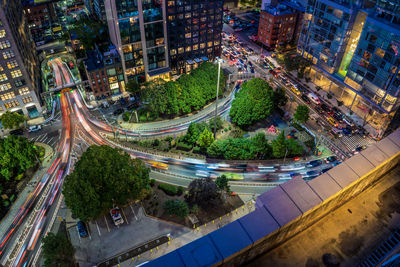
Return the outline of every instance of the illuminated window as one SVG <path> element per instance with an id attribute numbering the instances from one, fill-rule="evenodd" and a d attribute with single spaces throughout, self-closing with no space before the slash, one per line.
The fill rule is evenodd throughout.
<path id="1" fill-rule="evenodd" d="M 33 101 L 32 97 L 30 96 L 26 97 L 23 97 L 22 99 L 25 104 Z"/>
<path id="2" fill-rule="evenodd" d="M 4 84 L 0 85 L 0 91 L 5 91 L 11 89 L 11 84 L 9 83 Z"/>
<path id="3" fill-rule="evenodd" d="M 184 48 L 183 47 L 179 47 L 181 48 L 178 48 L 178 53 L 180 54 L 184 52 Z"/>
<path id="4" fill-rule="evenodd" d="M 15 55 L 13 51 L 11 50 L 3 52 L 3 58 L 6 59 L 13 58 Z"/>
<path id="5" fill-rule="evenodd" d="M 11 45 L 9 41 L 10 40 L 4 40 L 6 41 L 1 41 L 0 44 L 0 49 L 2 50 L 10 47 Z"/>
<path id="6" fill-rule="evenodd" d="M 171 55 L 175 55 L 176 54 L 176 50 L 175 49 L 171 49 L 170 54 Z"/>
<path id="7" fill-rule="evenodd" d="M 14 78 L 21 77 L 22 75 L 22 74 L 21 70 L 13 70 L 15 71 L 11 71 L 11 75 L 13 79 Z"/>
<path id="8" fill-rule="evenodd" d="M 204 49 L 205 47 L 205 43 L 201 43 L 200 45 L 200 49 Z"/>
<path id="9" fill-rule="evenodd" d="M 6 74 L 0 74 L 0 82 L 2 82 L 8 80 L 8 78 Z"/>
<path id="10" fill-rule="evenodd" d="M 3 29 L 1 30 L 0 31 L 0 38 L 4 38 L 6 35 L 6 33 L 4 29 Z"/>
<path id="11" fill-rule="evenodd" d="M 2 101 L 9 100 L 15 98 L 15 93 L 13 92 L 8 92 L 10 93 L 6 93 L 2 95 L 0 95 L 0 97 Z"/>
<path id="12" fill-rule="evenodd" d="M 214 46 L 213 45 L 213 42 L 211 41 L 209 42 L 208 42 L 207 46 L 210 47 Z"/>
<path id="13" fill-rule="evenodd" d="M 18 101 L 16 100 L 15 100 L 5 103 L 5 106 L 7 109 L 18 106 L 20 105 Z"/>
<path id="14" fill-rule="evenodd" d="M 27 87 L 23 87 L 25 88 L 20 88 L 19 90 L 19 94 L 22 95 L 26 95 L 30 93 L 29 88 Z"/>
<path id="15" fill-rule="evenodd" d="M 186 47 L 185 51 L 188 52 L 192 51 L 191 50 L 191 46 L 187 46 L 189 47 Z"/>
<path id="16" fill-rule="evenodd" d="M 8 69 L 12 69 L 18 67 L 18 64 L 16 60 L 11 60 L 13 61 L 8 61 L 7 64 Z"/>
<path id="17" fill-rule="evenodd" d="M 196 44 L 197 45 L 193 45 L 193 50 L 198 50 L 198 45 Z"/>

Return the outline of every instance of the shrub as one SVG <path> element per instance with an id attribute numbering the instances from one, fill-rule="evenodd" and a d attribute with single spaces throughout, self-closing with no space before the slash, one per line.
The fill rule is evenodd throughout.
<path id="1" fill-rule="evenodd" d="M 179 186 L 177 190 L 177 194 L 178 196 L 182 195 L 183 191 L 183 187 L 181 186 Z"/>
<path id="2" fill-rule="evenodd" d="M 160 140 L 159 139 L 155 139 L 153 142 L 153 146 L 159 146 L 160 144 Z"/>
<path id="3" fill-rule="evenodd" d="M 197 146 L 196 145 L 193 149 L 193 152 L 196 153 L 201 153 L 201 148 Z"/>
<path id="4" fill-rule="evenodd" d="M 229 129 L 225 128 L 224 131 L 227 132 L 228 130 Z"/>
<path id="5" fill-rule="evenodd" d="M 164 204 L 164 209 L 166 213 L 172 215 L 176 215 L 179 217 L 183 218 L 187 216 L 189 211 L 189 209 L 186 203 L 178 200 L 167 200 Z"/>
<path id="6" fill-rule="evenodd" d="M 198 213 L 199 209 L 198 205 L 197 204 L 193 205 L 193 207 L 191 209 L 191 213 L 196 214 Z"/>
<path id="7" fill-rule="evenodd" d="M 151 179 L 149 184 L 151 184 L 149 185 L 153 187 L 155 184 L 156 180 L 155 179 Z"/>
<path id="8" fill-rule="evenodd" d="M 129 121 L 130 116 L 130 112 L 125 112 L 122 117 L 124 119 L 122 120 L 126 122 Z"/>
<path id="9" fill-rule="evenodd" d="M 160 189 L 165 193 L 168 195 L 173 196 L 177 194 L 178 192 L 178 190 L 176 186 L 165 184 L 159 184 L 158 187 Z"/>
<path id="10" fill-rule="evenodd" d="M 188 151 L 192 149 L 192 145 L 187 144 L 183 142 L 179 142 L 177 145 L 177 148 L 185 151 Z"/>
<path id="11" fill-rule="evenodd" d="M 311 149 L 311 150 L 315 148 L 315 141 L 312 139 L 310 139 L 304 142 L 304 143 L 307 147 Z"/>

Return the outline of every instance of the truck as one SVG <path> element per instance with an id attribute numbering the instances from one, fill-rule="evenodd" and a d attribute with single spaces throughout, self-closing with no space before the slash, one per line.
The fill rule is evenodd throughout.
<path id="1" fill-rule="evenodd" d="M 110 214 L 113 221 L 116 226 L 119 227 L 119 225 L 124 223 L 124 221 L 121 214 L 121 210 L 117 207 L 114 207 L 114 208 L 110 210 Z"/>

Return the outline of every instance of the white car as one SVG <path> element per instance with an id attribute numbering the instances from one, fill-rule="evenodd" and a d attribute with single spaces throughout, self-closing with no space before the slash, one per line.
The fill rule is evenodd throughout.
<path id="1" fill-rule="evenodd" d="M 41 130 L 42 126 L 41 128 L 41 125 L 33 125 L 28 128 L 28 132 L 35 132 Z"/>

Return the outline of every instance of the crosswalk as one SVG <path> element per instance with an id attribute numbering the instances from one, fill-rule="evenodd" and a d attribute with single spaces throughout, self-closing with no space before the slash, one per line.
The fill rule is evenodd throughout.
<path id="1" fill-rule="evenodd" d="M 363 146 L 368 146 L 374 143 L 376 143 L 376 141 L 368 137 L 364 138 L 361 136 L 357 134 L 356 135 L 350 136 L 344 136 L 340 138 L 341 141 L 346 147 L 349 151 L 353 151 L 355 148 Z"/>
<path id="2" fill-rule="evenodd" d="M 61 117 L 61 112 L 58 112 L 51 121 L 48 122 L 43 124 L 43 126 L 47 126 L 57 123 L 57 122 L 61 122 L 62 118 Z"/>
<path id="3" fill-rule="evenodd" d="M 59 131 L 54 131 L 56 132 L 49 133 L 45 133 L 32 137 L 28 138 L 30 141 L 44 143 L 54 148 L 57 144 L 59 142 L 60 136 Z"/>

